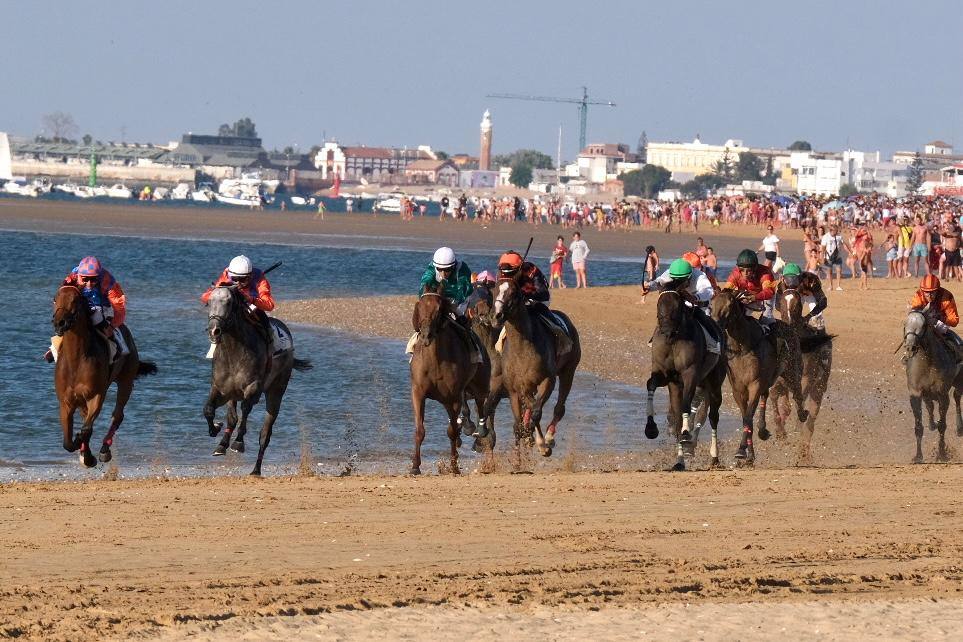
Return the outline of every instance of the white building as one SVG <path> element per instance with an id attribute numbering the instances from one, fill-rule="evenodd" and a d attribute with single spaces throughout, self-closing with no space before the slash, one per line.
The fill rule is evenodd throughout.
<path id="1" fill-rule="evenodd" d="M 569 177 L 586 179 L 589 183 L 602 184 L 617 178 L 620 173 L 637 169 L 641 169 L 644 165 L 636 154 L 630 152 L 627 144 L 591 144 L 581 151 L 575 162 L 566 166 L 564 174 Z"/>
<path id="2" fill-rule="evenodd" d="M 805 195 L 833 195 L 838 194 L 842 184 L 843 161 L 839 158 L 824 158 L 815 156 L 809 152 L 794 152 L 790 158 L 790 166 L 796 178 L 796 192 Z"/>
<path id="3" fill-rule="evenodd" d="M 852 185 L 858 192 L 879 192 L 895 198 L 904 196 L 908 193 L 906 185 L 909 174 L 909 167 L 904 164 L 881 160 L 881 155 L 879 151 L 870 153 L 851 150 L 845 150 L 842 155 L 844 177 L 842 183 Z"/>
<path id="4" fill-rule="evenodd" d="M 766 162 L 772 157 L 773 172 L 778 175 L 784 166 L 789 166 L 791 151 L 782 149 L 747 147 L 741 139 L 728 139 L 721 145 L 705 144 L 697 137 L 690 143 L 670 142 L 666 143 L 648 142 L 646 148 L 646 159 L 648 163 L 660 166 L 670 171 L 673 180 L 682 183 L 692 180 L 695 176 L 713 172 L 717 165 L 728 154 L 730 163 L 734 165 L 738 162 L 741 154 L 751 152 Z"/>
<path id="5" fill-rule="evenodd" d="M 360 181 L 364 179 L 370 182 L 396 182 L 404 176 L 405 169 L 410 162 L 427 159 L 436 160 L 436 156 L 429 146 L 420 146 L 415 149 L 406 149 L 359 146 L 342 146 L 336 142 L 326 142 L 317 153 L 314 159 L 314 163 L 321 173 L 322 179 L 332 179 L 337 174 L 347 181 Z"/>

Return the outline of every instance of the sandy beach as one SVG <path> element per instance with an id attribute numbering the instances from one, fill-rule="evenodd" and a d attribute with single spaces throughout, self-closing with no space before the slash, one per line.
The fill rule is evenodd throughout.
<path id="1" fill-rule="evenodd" d="M 0 486 L 0 547 L 0 636 L 54 640 L 105 638 L 178 639 L 423 639 L 427 637 L 593 639 L 765 639 L 788 634 L 800 639 L 949 639 L 958 633 L 963 595 L 963 513 L 957 508 L 961 476 L 959 438 L 950 422 L 951 465 L 908 465 L 915 448 L 903 369 L 895 350 L 912 284 L 875 279 L 866 293 L 847 280 L 843 292 L 829 292 L 828 329 L 836 334 L 834 371 L 812 443 L 816 468 L 794 468 L 796 425 L 790 422 L 788 438 L 758 441 L 756 469 L 671 474 L 600 467 L 574 455 L 526 475 L 319 477 L 168 479 L 9 484 Z M 255 241 L 423 249 L 427 253 L 441 242 L 499 253 L 536 235 L 536 247 L 547 251 L 560 228 L 517 224 L 492 226 L 335 215 L 318 222 L 310 214 L 113 206 L 0 200 L 0 228 L 10 230 Z M 567 312 L 581 330 L 584 370 L 639 387 L 648 375 L 647 341 L 654 324 L 654 300 L 639 306 L 637 287 L 557 290 L 552 305 Z M 277 312 L 285 320 L 398 339 L 408 336 L 413 296 L 284 301 Z M 650 242 L 667 258 L 693 246 L 695 236 L 635 230 L 585 233 L 595 256 L 636 256 Z M 758 244 L 761 229 L 740 227 L 703 234 L 723 258 Z M 923 452 L 932 462 L 936 434 L 926 431 Z M 786 251 L 799 254 L 800 236 L 788 231 Z M 507 437 L 508 408 L 502 407 L 497 421 Z M 659 455 L 639 468 L 662 468 Z"/>

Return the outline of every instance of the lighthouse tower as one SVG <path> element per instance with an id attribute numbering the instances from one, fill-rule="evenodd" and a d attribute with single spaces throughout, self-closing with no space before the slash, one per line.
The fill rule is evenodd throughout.
<path id="1" fill-rule="evenodd" d="M 491 156 L 492 132 L 492 123 L 489 110 L 485 110 L 480 127 L 480 145 L 479 170 L 486 171 L 490 170 Z"/>

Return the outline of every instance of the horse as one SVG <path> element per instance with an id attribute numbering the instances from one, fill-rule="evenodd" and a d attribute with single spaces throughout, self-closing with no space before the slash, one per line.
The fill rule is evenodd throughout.
<path id="1" fill-rule="evenodd" d="M 677 460 L 672 470 L 685 471 L 685 455 L 688 448 L 694 445 L 690 423 L 693 401 L 698 390 L 704 397 L 700 415 L 707 409 L 711 429 L 710 466 L 719 466 L 717 432 L 722 396 L 722 386 L 726 376 L 725 340 L 721 332 L 716 331 L 721 343 L 719 353 L 711 352 L 701 326 L 677 290 L 665 289 L 659 295 L 657 306 L 657 327 L 652 342 L 651 374 L 646 383 L 647 397 L 647 418 L 645 434 L 650 440 L 658 437 L 658 428 L 654 419 L 653 400 L 656 388 L 668 386 L 670 402 L 669 419 L 677 444 Z M 699 417 L 696 422 L 701 425 Z"/>
<path id="2" fill-rule="evenodd" d="M 414 449 L 410 473 L 415 476 L 421 473 L 421 447 L 425 436 L 424 415 L 426 398 L 434 399 L 442 404 L 449 416 L 448 436 L 450 441 L 450 466 L 452 474 L 459 474 L 458 449 L 461 444 L 461 431 L 470 436 L 476 429 L 471 423 L 466 396 L 474 398 L 479 415 L 479 423 L 484 425 L 486 418 L 484 414 L 489 384 L 490 366 L 483 353 L 483 362 L 477 365 L 472 358 L 475 347 L 466 344 L 467 330 L 455 326 L 453 305 L 442 295 L 443 288 L 440 284 L 434 292 L 426 286 L 415 305 L 412 320 L 413 327 L 419 333 L 410 364 L 411 398 L 414 414 Z"/>
<path id="3" fill-rule="evenodd" d="M 236 452 L 243 452 L 248 416 L 263 394 L 266 400 L 266 416 L 260 432 L 258 456 L 251 475 L 259 477 L 265 452 L 269 444 L 282 399 L 294 370 L 305 371 L 313 367 L 309 360 L 295 359 L 293 337 L 285 324 L 277 319 L 271 317 L 272 331 L 288 339 L 289 347 L 272 355 L 268 354 L 268 341 L 260 327 L 260 322 L 248 312 L 247 304 L 236 284 L 214 287 L 208 302 L 209 312 L 207 331 L 210 342 L 216 346 L 214 350 L 210 391 L 202 412 L 208 423 L 209 436 L 216 437 L 224 429 L 223 436 L 212 454 L 216 456 L 224 455 L 229 445 Z M 226 424 L 215 422 L 216 409 L 229 402 Z M 236 427 L 237 432 L 234 443 L 229 443 Z M 240 402 L 240 418 L 237 412 L 237 402 Z"/>
<path id="4" fill-rule="evenodd" d="M 509 279 L 499 282 L 493 307 L 495 323 L 504 326 L 506 334 L 502 354 L 502 371 L 504 386 L 513 407 L 516 449 L 524 438 L 531 443 L 533 437 L 541 455 L 547 457 L 551 456 L 558 424 L 565 414 L 565 403 L 570 392 L 576 370 L 581 358 L 581 349 L 578 332 L 567 316 L 560 312 L 554 312 L 565 324 L 569 330 L 572 346 L 564 355 L 557 355 L 557 340 L 553 332 L 529 313 L 522 293 L 515 280 Z M 551 422 L 543 436 L 540 425 L 543 409 L 558 381 L 559 391 Z"/>
<path id="5" fill-rule="evenodd" d="M 69 284 L 60 287 L 54 299 L 52 323 L 55 334 L 61 338 L 55 368 L 55 386 L 60 408 L 60 417 L 63 433 L 63 448 L 69 452 L 80 450 L 80 462 L 87 467 L 94 467 L 98 459 L 105 463 L 112 459 L 111 447 L 114 436 L 124 419 L 124 409 L 132 393 L 135 379 L 143 375 L 157 374 L 157 366 L 153 362 L 140 360 L 135 342 L 125 325 L 113 330 L 123 333 L 130 353 L 119 357 L 114 364 L 110 363 L 108 340 L 95 329 L 90 318 L 86 300 L 78 287 Z M 93 425 L 102 409 L 110 384 L 117 382 L 116 398 L 109 429 L 104 438 L 98 457 L 92 455 L 89 444 L 93 431 Z M 84 422 L 79 435 L 73 433 L 74 414 L 78 409 Z"/>
<path id="6" fill-rule="evenodd" d="M 963 436 L 963 419 L 960 408 L 963 376 L 958 355 L 944 340 L 936 336 L 935 331 L 923 311 L 911 310 L 907 316 L 904 327 L 904 335 L 901 347 L 905 348 L 904 356 L 911 407 L 914 416 L 916 444 L 917 448 L 914 463 L 923 463 L 922 444 L 923 431 L 922 408 L 925 402 L 931 430 L 939 431 L 937 461 L 944 462 L 948 460 L 945 440 L 946 418 L 949 402 L 949 393 L 952 388 L 957 418 L 957 436 Z M 938 419 L 934 422 L 934 403 L 938 410 Z"/>
<path id="7" fill-rule="evenodd" d="M 495 412 L 499 402 L 508 396 L 503 380 L 502 357 L 496 346 L 501 327 L 494 322 L 493 304 L 494 300 L 493 287 L 489 285 L 477 285 L 469 298 L 466 314 L 470 321 L 472 330 L 486 351 L 490 364 L 489 392 L 479 424 L 473 451 L 492 453 L 496 443 L 496 433 L 494 423 Z"/>
<path id="8" fill-rule="evenodd" d="M 832 365 L 833 348 L 832 341 L 835 336 L 809 326 L 803 316 L 803 298 L 796 288 L 785 288 L 779 293 L 778 306 L 780 316 L 799 340 L 801 357 L 800 386 L 807 417 L 802 421 L 797 453 L 797 465 L 813 465 L 811 443 L 816 419 L 820 410 L 823 397 L 827 389 Z M 786 437 L 785 426 L 790 410 L 790 385 L 782 375 L 777 380 L 770 392 L 776 425 L 775 433 L 778 439 Z"/>
<path id="9" fill-rule="evenodd" d="M 711 316 L 726 333 L 727 353 L 727 373 L 735 400 L 742 416 L 743 432 L 739 447 L 735 455 L 737 462 L 753 464 L 755 456 L 753 445 L 753 421 L 758 407 L 760 409 L 758 430 L 760 438 L 768 440 L 769 432 L 766 427 L 765 406 L 771 388 L 780 372 L 775 343 L 771 335 L 767 337 L 759 323 L 754 319 L 746 316 L 746 309 L 740 298 L 741 292 L 724 289 L 717 293 L 711 301 Z"/>

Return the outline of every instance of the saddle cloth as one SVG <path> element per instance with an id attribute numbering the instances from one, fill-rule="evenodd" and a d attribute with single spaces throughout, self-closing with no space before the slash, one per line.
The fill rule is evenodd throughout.
<path id="1" fill-rule="evenodd" d="M 571 329 L 562 316 L 558 315 L 555 311 L 550 310 L 551 320 L 544 315 L 540 314 L 536 315 L 539 320 L 552 332 L 561 331 L 570 341 L 574 340 Z M 496 351 L 501 355 L 504 345 L 504 341 L 507 335 L 506 327 L 503 326 L 500 332 L 495 345 Z"/>

